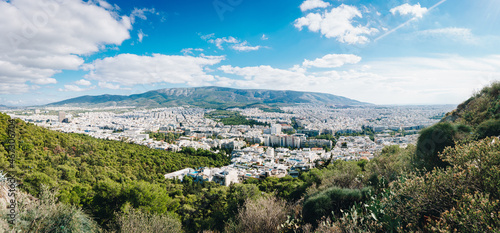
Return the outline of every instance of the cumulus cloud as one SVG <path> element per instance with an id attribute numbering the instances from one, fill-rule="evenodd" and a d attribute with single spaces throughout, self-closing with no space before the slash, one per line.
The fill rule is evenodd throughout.
<path id="1" fill-rule="evenodd" d="M 361 57 L 351 54 L 328 54 L 321 58 L 318 58 L 312 61 L 306 59 L 303 63 L 302 65 L 305 67 L 309 67 L 330 68 L 340 67 L 346 64 L 355 64 L 361 61 Z"/>
<path id="2" fill-rule="evenodd" d="M 208 42 L 216 45 L 216 47 L 222 50 L 225 49 L 222 46 L 223 43 L 228 43 L 232 44 L 239 43 L 239 40 L 231 36 L 230 35 L 227 39 L 226 37 L 212 39 L 208 40 Z"/>
<path id="3" fill-rule="evenodd" d="M 87 80 L 83 79 L 76 81 L 75 84 L 85 86 L 90 86 L 91 84 L 91 82 Z"/>
<path id="4" fill-rule="evenodd" d="M 120 16 L 109 10 L 112 6 L 103 1 L 97 5 L 93 2 L 86 2 L 78 0 L 59 1 L 51 0 L 34 2 L 29 0 L 13 0 L 11 1 L 0 1 L 0 21 L 9 23 L 0 27 L 0 83 L 5 84 L 0 90 L 0 94 L 6 94 L 17 93 L 21 90 L 29 90 L 27 83 L 43 85 L 44 84 L 53 84 L 58 82 L 52 76 L 64 69 L 77 70 L 84 62 L 81 56 L 91 54 L 100 50 L 106 45 L 119 45 L 125 40 L 130 38 L 129 31 L 132 27 L 129 16 Z"/>
<path id="5" fill-rule="evenodd" d="M 120 89 L 120 85 L 116 84 L 109 83 L 105 82 L 98 82 L 98 85 L 100 88 L 111 89 L 115 90 Z"/>
<path id="6" fill-rule="evenodd" d="M 212 75 L 207 74 L 205 68 L 217 64 L 225 58 L 222 56 L 202 56 L 198 57 L 188 56 L 181 56 L 154 54 L 151 56 L 141 56 L 133 54 L 121 54 L 114 57 L 110 57 L 102 59 L 98 59 L 85 67 L 89 72 L 85 77 L 86 79 L 97 80 L 102 83 L 98 86 L 110 88 L 112 84 L 116 88 L 120 87 L 115 85 L 132 86 L 138 84 L 173 83 L 177 84 L 200 85 L 215 79 Z"/>
<path id="7" fill-rule="evenodd" d="M 407 3 L 404 4 L 390 9 L 390 12 L 394 15 L 397 13 L 404 16 L 405 15 L 412 15 L 413 17 L 422 18 L 423 16 L 428 10 L 426 7 L 422 7 L 421 8 L 420 3 L 414 4 L 416 5 L 411 5 Z"/>
<path id="8" fill-rule="evenodd" d="M 304 27 L 306 27 L 313 32 L 319 32 L 327 38 L 336 38 L 339 42 L 351 44 L 363 44 L 368 42 L 370 40 L 365 36 L 374 34 L 379 31 L 375 28 L 371 28 L 368 26 L 363 26 L 359 24 L 355 26 L 353 24 L 353 19 L 356 17 L 362 18 L 361 12 L 354 6 L 350 6 L 342 4 L 338 7 L 321 13 L 310 13 L 307 15 L 296 20 L 294 26 L 300 30 Z"/>
<path id="9" fill-rule="evenodd" d="M 305 0 L 300 6 L 301 11 L 307 11 L 312 9 L 321 8 L 325 8 L 331 5 L 330 3 L 325 2 L 321 0 Z"/>

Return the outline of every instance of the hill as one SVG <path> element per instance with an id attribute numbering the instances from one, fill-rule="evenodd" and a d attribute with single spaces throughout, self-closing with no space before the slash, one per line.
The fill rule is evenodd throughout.
<path id="1" fill-rule="evenodd" d="M 10 176 L 15 177 L 20 189 L 32 195 L 39 196 L 41 185 L 46 185 L 50 188 L 57 188 L 59 192 L 58 199 L 61 203 L 71 204 L 82 207 L 98 219 L 99 223 L 105 225 L 125 203 L 131 203 L 132 207 L 140 207 L 147 211 L 162 213 L 172 212 L 178 207 L 180 199 L 173 199 L 182 193 L 175 185 L 164 178 L 164 174 L 188 167 L 219 167 L 229 164 L 229 158 L 222 154 L 218 154 L 205 150 L 184 150 L 178 153 L 152 149 L 148 147 L 124 142 L 98 139 L 79 134 L 70 134 L 53 131 L 17 120 L 15 124 L 16 137 L 15 142 L 15 168 L 10 168 L 9 157 L 10 138 L 8 134 L 9 116 L 4 114 L 0 115 L 0 169 Z M 5 210 L 1 207 L 0 212 Z"/>
<path id="2" fill-rule="evenodd" d="M 127 96 L 117 95 L 83 96 L 49 104 L 47 106 L 91 106 L 95 107 L 116 106 L 166 107 L 188 105 L 205 108 L 224 109 L 234 107 L 254 107 L 277 106 L 300 104 L 354 105 L 370 105 L 370 104 L 343 97 L 330 94 L 309 92 L 289 91 L 237 89 L 220 87 L 197 87 L 193 88 L 173 88 L 156 90 Z"/>
<path id="3" fill-rule="evenodd" d="M 483 122 L 494 119 L 500 119 L 500 82 L 494 82 L 489 86 L 485 87 L 480 91 L 461 104 L 456 107 L 458 108 L 451 112 L 445 115 L 441 122 L 447 122 L 460 123 L 468 125 L 473 127 L 477 126 Z"/>

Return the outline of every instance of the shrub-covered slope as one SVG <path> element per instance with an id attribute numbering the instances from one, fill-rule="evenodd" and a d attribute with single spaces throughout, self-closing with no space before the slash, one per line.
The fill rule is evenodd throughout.
<path id="1" fill-rule="evenodd" d="M 218 154 L 203 150 L 185 150 L 184 154 L 151 149 L 145 146 L 116 141 L 96 139 L 89 136 L 56 132 L 17 120 L 15 121 L 16 135 L 16 147 L 15 167 L 12 169 L 8 160 L 8 137 L 7 132 L 9 116 L 0 113 L 0 169 L 17 179 L 20 188 L 37 197 L 42 184 L 59 190 L 59 200 L 64 203 L 68 203 L 83 207 L 97 217 L 99 222 L 103 223 L 113 217 L 114 212 L 119 210 L 126 203 L 157 213 L 174 212 L 179 205 L 180 200 L 168 194 L 173 190 L 168 188 L 170 184 L 166 181 L 163 174 L 189 167 L 217 167 L 229 164 L 229 159 L 226 155 Z"/>
<path id="2" fill-rule="evenodd" d="M 489 86 L 485 87 L 480 91 L 461 104 L 457 106 L 457 109 L 449 113 L 444 117 L 442 121 L 465 124 L 474 127 L 476 127 L 482 123 L 489 120 L 496 120 L 500 119 L 500 82 L 494 82 Z"/>

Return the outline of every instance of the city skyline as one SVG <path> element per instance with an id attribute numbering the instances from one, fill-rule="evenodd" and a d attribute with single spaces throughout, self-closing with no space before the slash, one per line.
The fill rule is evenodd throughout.
<path id="1" fill-rule="evenodd" d="M 2 104 L 22 106 L 45 104 L 85 95 L 117 94 L 122 95 L 136 94 L 163 88 L 204 86 L 220 86 L 233 88 L 287 90 L 328 93 L 375 104 L 457 104 L 464 101 L 474 92 L 500 78 L 500 72 L 499 19 L 500 7 L 493 0 L 465 1 L 428 0 L 418 1 L 345 1 L 300 0 L 271 2 L 240 0 L 188 1 L 57 1 L 44 1 L 36 5 L 27 0 L 0 1 L 0 17 L 5 24 L 0 29 L 0 83 L 0 100 Z"/>

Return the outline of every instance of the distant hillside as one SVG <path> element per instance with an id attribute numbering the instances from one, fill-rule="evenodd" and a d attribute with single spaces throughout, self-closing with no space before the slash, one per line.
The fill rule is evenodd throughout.
<path id="1" fill-rule="evenodd" d="M 145 93 L 126 96 L 116 95 L 84 96 L 49 104 L 49 106 L 93 106 L 97 107 L 112 106 L 130 106 L 153 107 L 166 107 L 188 105 L 206 108 L 211 108 L 222 109 L 234 107 L 252 107 L 275 106 L 291 105 L 305 103 L 335 105 L 370 105 L 370 104 L 343 97 L 330 94 L 306 92 L 292 91 L 260 90 L 252 90 L 236 89 L 220 87 L 197 87 L 193 88 L 174 88 L 151 91 Z"/>
<path id="2" fill-rule="evenodd" d="M 461 104 L 456 107 L 458 108 L 454 110 L 446 115 L 442 120 L 442 122 L 450 122 L 459 123 L 475 127 L 484 122 L 488 120 L 496 120 L 500 119 L 500 82 L 495 82 L 488 86 L 483 88 L 483 89 Z"/>

